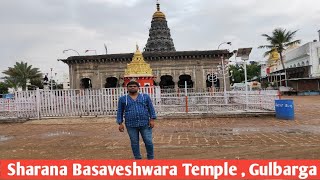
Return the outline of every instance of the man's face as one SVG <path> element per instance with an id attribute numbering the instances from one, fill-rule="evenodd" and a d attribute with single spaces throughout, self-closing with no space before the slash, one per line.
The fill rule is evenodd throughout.
<path id="1" fill-rule="evenodd" d="M 129 93 L 134 93 L 138 92 L 139 87 L 136 85 L 129 85 L 128 88 Z"/>

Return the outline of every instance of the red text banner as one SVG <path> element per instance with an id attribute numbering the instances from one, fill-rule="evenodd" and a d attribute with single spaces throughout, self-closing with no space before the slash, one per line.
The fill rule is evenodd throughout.
<path id="1" fill-rule="evenodd" d="M 0 160 L 0 179 L 90 179 L 320 179 L 320 160 L 153 160 L 149 161 L 145 160 L 134 161 L 130 160 Z"/>

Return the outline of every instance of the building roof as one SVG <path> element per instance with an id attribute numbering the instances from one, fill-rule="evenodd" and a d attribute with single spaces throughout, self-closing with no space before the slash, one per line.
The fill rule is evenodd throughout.
<path id="1" fill-rule="evenodd" d="M 234 53 L 227 51 L 229 50 L 209 50 L 205 51 L 182 51 L 160 52 L 143 52 L 143 56 L 146 61 L 170 60 L 175 60 L 177 61 L 187 59 L 200 59 L 204 58 L 211 59 L 216 59 L 222 56 L 223 56 L 227 59 L 229 59 L 233 54 Z M 97 62 L 101 63 L 112 62 L 128 62 L 132 60 L 134 54 L 132 53 L 124 53 L 120 54 L 110 54 L 102 55 L 80 56 L 73 56 L 69 57 L 66 59 L 58 59 L 58 60 L 68 64 L 80 63 Z"/>

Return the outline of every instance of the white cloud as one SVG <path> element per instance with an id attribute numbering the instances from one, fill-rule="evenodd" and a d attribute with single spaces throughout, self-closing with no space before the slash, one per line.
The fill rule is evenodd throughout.
<path id="1" fill-rule="evenodd" d="M 142 0 L 87 0 L 87 2 L 93 3 L 97 3 L 110 5 L 117 6 L 133 6 L 137 4 L 137 3 L 141 1 Z"/>

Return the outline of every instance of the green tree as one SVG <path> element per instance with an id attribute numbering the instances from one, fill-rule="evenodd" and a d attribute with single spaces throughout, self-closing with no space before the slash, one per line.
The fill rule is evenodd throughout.
<path id="1" fill-rule="evenodd" d="M 0 94 L 7 94 L 8 92 L 8 88 L 9 88 L 7 84 L 2 82 L 0 82 Z"/>
<path id="2" fill-rule="evenodd" d="M 2 78 L 5 80 L 5 83 L 8 87 L 13 88 L 16 90 L 18 88 L 17 85 L 18 83 L 16 79 L 15 78 L 6 76 L 7 77 Z"/>
<path id="3" fill-rule="evenodd" d="M 4 78 L 7 84 L 11 86 L 10 87 L 17 89 L 18 87 L 22 87 L 23 90 L 26 90 L 26 86 L 28 78 L 32 83 L 32 81 L 41 80 L 42 76 L 42 75 L 38 68 L 33 68 L 32 65 L 28 65 L 26 62 L 20 61 L 22 62 L 16 62 L 16 63 L 13 67 L 9 67 L 8 70 L 3 71 L 3 74 L 8 75 L 4 77 Z"/>
<path id="4" fill-rule="evenodd" d="M 31 85 L 32 86 L 27 87 L 31 90 L 33 90 L 38 87 L 39 89 L 43 89 L 43 84 L 42 79 L 34 79 L 30 81 Z"/>
<path id="5" fill-rule="evenodd" d="M 247 65 L 247 70 L 248 80 L 255 78 L 260 77 L 261 70 L 261 66 L 256 63 L 252 63 L 249 65 Z"/>
<path id="6" fill-rule="evenodd" d="M 244 79 L 244 74 L 242 68 L 241 70 L 240 66 L 237 65 L 233 66 L 235 65 L 230 65 L 229 70 L 232 71 L 232 77 L 230 77 L 230 82 L 236 83 L 240 83 L 240 82 L 244 81 L 245 77 Z"/>
<path id="7" fill-rule="evenodd" d="M 245 78 L 244 71 L 242 66 L 234 65 L 230 65 L 229 70 L 230 71 L 232 71 L 232 77 L 230 79 L 231 82 L 235 83 L 239 83 L 244 82 Z M 256 77 L 260 77 L 261 67 L 256 63 L 250 63 L 252 64 L 247 64 L 247 78 L 248 80 L 252 79 Z M 233 79 L 234 81 L 231 80 Z"/>
<path id="8" fill-rule="evenodd" d="M 297 30 L 293 31 L 288 31 L 285 29 L 281 28 L 277 28 L 273 30 L 272 35 L 264 34 L 261 35 L 266 38 L 266 39 L 269 43 L 269 45 L 263 45 L 258 47 L 261 48 L 265 48 L 270 49 L 264 53 L 264 56 L 268 56 L 271 52 L 273 48 L 277 48 L 276 49 L 280 55 L 280 59 L 282 66 L 283 70 L 284 70 L 286 75 L 287 75 L 286 70 L 286 68 L 283 61 L 283 52 L 289 47 L 296 44 L 300 44 L 301 42 L 301 40 L 294 40 Z M 286 84 L 287 86 L 287 81 Z"/>

